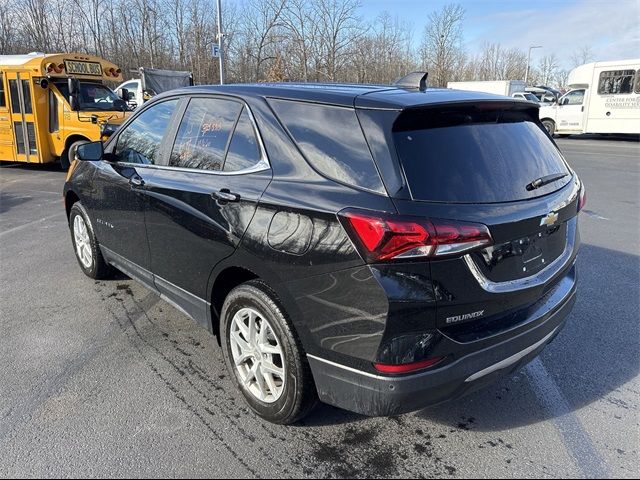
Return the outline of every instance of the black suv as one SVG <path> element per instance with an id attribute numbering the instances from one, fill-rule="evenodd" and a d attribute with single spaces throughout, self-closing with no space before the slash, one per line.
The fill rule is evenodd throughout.
<path id="1" fill-rule="evenodd" d="M 291 423 L 305 415 L 318 400 L 367 415 L 399 414 L 465 394 L 530 361 L 556 336 L 574 303 L 576 287 L 575 259 L 579 244 L 577 215 L 585 199 L 582 185 L 538 120 L 538 106 L 529 102 L 472 92 L 432 89 L 421 91 L 385 86 L 293 84 L 190 87 L 166 93 L 145 104 L 104 144 L 97 142 L 80 146 L 63 191 L 75 251 L 82 270 L 93 279 L 107 276 L 113 266 L 137 280 L 218 336 L 228 368 L 251 408 L 270 422 Z"/>

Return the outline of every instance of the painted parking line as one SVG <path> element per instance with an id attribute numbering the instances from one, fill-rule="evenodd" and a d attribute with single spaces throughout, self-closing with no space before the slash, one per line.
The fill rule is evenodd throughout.
<path id="1" fill-rule="evenodd" d="M 24 229 L 30 226 L 50 220 L 56 218 L 61 217 L 67 214 L 64 212 L 59 212 L 59 213 L 46 217 L 23 224 L 0 232 L 0 237 L 8 235 Z"/>
<path id="2" fill-rule="evenodd" d="M 563 394 L 538 357 L 531 362 L 524 370 L 536 395 L 540 401 L 553 417 L 553 422 L 563 438 L 565 446 L 585 478 L 611 478 L 604 461 L 598 453 L 589 435 L 584 429 L 580 421 L 575 414 Z"/>

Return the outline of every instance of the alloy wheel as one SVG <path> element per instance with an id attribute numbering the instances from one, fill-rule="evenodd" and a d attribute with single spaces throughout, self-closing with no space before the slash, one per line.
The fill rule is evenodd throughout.
<path id="1" fill-rule="evenodd" d="M 265 403 L 274 403 L 280 398 L 284 390 L 286 381 L 285 372 L 284 352 L 274 330 L 267 320 L 257 311 L 252 308 L 242 308 L 234 316 L 231 323 L 229 338 L 234 364 L 240 380 L 244 387 L 257 399 Z"/>

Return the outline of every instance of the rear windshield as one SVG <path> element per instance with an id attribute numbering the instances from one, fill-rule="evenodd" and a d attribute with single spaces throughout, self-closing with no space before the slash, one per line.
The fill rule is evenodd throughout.
<path id="1" fill-rule="evenodd" d="M 570 175 L 529 191 L 527 185 L 539 178 L 554 174 L 570 173 L 556 148 L 539 125 L 531 120 L 530 113 L 517 111 L 479 110 L 475 108 L 443 110 L 417 110 L 403 113 L 394 126 L 394 136 L 397 150 L 404 169 L 414 200 L 465 203 L 489 203 L 514 201 L 537 197 L 553 192 L 570 182 Z"/>

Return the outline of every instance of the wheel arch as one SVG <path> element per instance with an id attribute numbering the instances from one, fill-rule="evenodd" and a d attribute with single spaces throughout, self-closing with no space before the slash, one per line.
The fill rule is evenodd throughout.
<path id="1" fill-rule="evenodd" d="M 78 195 L 72 190 L 68 190 L 65 194 L 64 199 L 67 221 L 69 221 L 70 213 L 72 207 L 76 202 L 80 201 L 80 199 Z"/>
<path id="2" fill-rule="evenodd" d="M 211 295 L 211 322 L 212 332 L 220 342 L 220 313 L 225 300 L 228 294 L 236 287 L 241 284 L 251 280 L 260 279 L 259 275 L 250 269 L 240 266 L 228 266 L 217 273 L 210 289 Z"/>
<path id="3" fill-rule="evenodd" d="M 85 136 L 80 134 L 75 134 L 75 133 L 68 136 L 65 141 L 65 145 L 64 149 L 67 150 L 70 146 L 72 144 L 76 142 L 77 141 L 84 141 L 91 142 L 92 140 Z"/>

